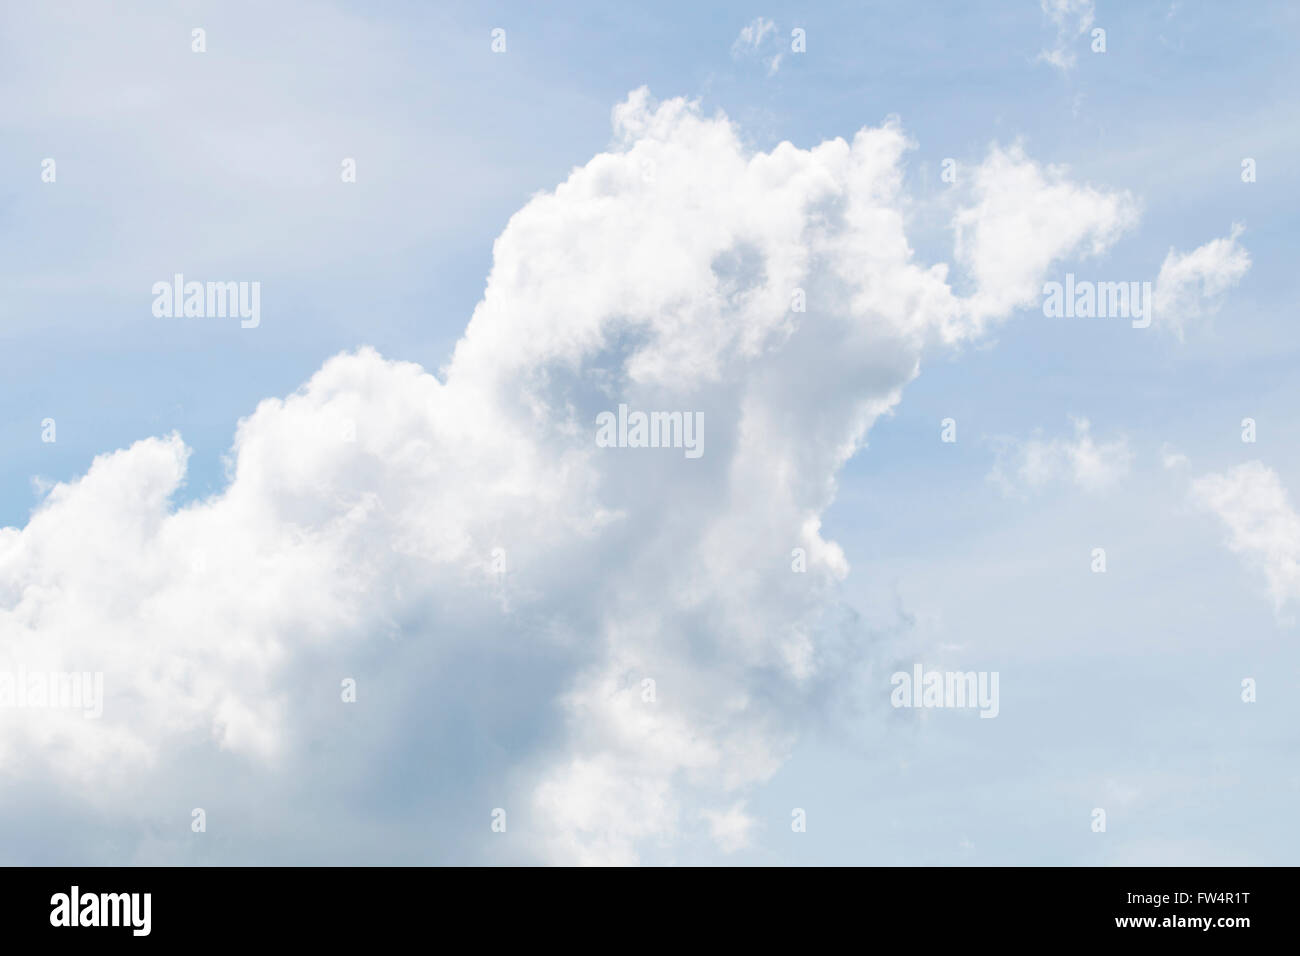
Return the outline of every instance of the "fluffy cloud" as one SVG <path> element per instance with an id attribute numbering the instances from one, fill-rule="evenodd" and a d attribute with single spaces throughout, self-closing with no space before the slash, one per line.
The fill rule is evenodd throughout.
<path id="1" fill-rule="evenodd" d="M 1280 610 L 1286 603 L 1300 598 L 1300 519 L 1277 473 L 1259 461 L 1251 461 L 1238 466 L 1225 473 L 1210 473 L 1193 482 L 1191 492 L 1193 501 L 1216 514 L 1227 528 L 1227 547 L 1262 573 L 1275 606 Z"/>
<path id="2" fill-rule="evenodd" d="M 1006 438 L 998 440 L 998 457 L 989 477 L 1009 494 L 1023 489 L 1039 489 L 1054 481 L 1068 480 L 1087 492 L 1101 491 L 1116 485 L 1128 472 L 1133 456 L 1124 437 L 1098 443 L 1092 437 L 1087 419 L 1077 419 L 1074 423 L 1075 433 L 1073 439 L 1057 438 L 1046 440 L 1037 437 L 1022 441 Z"/>
<path id="3" fill-rule="evenodd" d="M 978 328 L 988 319 L 1002 317 L 1011 309 L 1032 304 L 1041 296 L 1041 278 L 1051 263 L 1073 253 L 1096 256 L 1109 248 L 1120 235 L 1136 224 L 1140 210 L 1130 193 L 1099 190 L 1070 182 L 1067 169 L 1057 166 L 1041 166 L 1028 160 L 1018 145 L 1004 150 L 995 146 L 974 175 L 974 201 L 953 218 L 957 259 L 977 281 L 977 289 L 965 305 L 964 317 Z"/>
<path id="4" fill-rule="evenodd" d="M 1171 247 L 1162 265 L 1155 286 L 1155 317 L 1161 326 L 1174 331 L 1182 340 L 1188 320 L 1215 312 L 1227 290 L 1236 285 L 1250 268 L 1251 262 L 1248 251 L 1236 242 L 1245 229 L 1241 224 L 1234 224 L 1228 236 L 1212 240 L 1189 253 L 1178 253 Z"/>
<path id="5" fill-rule="evenodd" d="M 967 340 L 1032 297 L 1054 257 L 1102 250 L 1134 215 L 1129 197 L 1074 185 L 1015 150 L 994 149 L 976 173 L 971 205 L 957 215 L 958 261 L 969 268 L 969 296 L 950 288 L 947 265 L 917 263 L 905 232 L 902 162 L 909 142 L 895 121 L 804 150 L 785 142 L 768 153 L 748 153 L 730 122 L 679 99 L 657 104 L 641 89 L 614 110 L 615 145 L 515 213 L 496 243 L 487 287 L 442 377 L 366 349 L 332 358 L 294 395 L 265 401 L 237 427 L 225 490 L 182 508 L 170 503 L 185 479 L 187 451 L 180 436 L 151 438 L 97 460 L 82 479 L 56 486 L 25 527 L 0 530 L 0 669 L 104 671 L 106 703 L 101 721 L 61 711 L 0 711 L 0 760 L 22 799 L 114 824 L 134 841 L 102 852 L 156 862 L 190 859 L 189 807 L 209 808 L 213 850 L 227 861 L 496 859 L 626 863 L 700 833 L 725 851 L 743 846 L 755 828 L 743 800 L 786 759 L 804 716 L 853 670 L 861 644 L 834 635 L 835 585 L 847 571 L 842 552 L 820 532 L 839 469 L 916 374 L 926 348 Z M 702 412 L 706 454 L 691 460 L 675 449 L 597 448 L 594 419 L 623 402 L 633 409 Z M 357 703 L 340 703 L 341 679 L 357 679 Z M 490 833 L 490 812 L 507 810 L 508 834 Z M 808 573 L 791 573 L 791 549 L 804 548 Z M 796 289 L 806 294 L 807 311 L 792 311 Z"/>

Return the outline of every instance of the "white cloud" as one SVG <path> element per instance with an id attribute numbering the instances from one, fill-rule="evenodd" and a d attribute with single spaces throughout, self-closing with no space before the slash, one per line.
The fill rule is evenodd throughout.
<path id="1" fill-rule="evenodd" d="M 723 810 L 708 810 L 704 811 L 713 838 L 723 852 L 730 853 L 745 848 L 749 843 L 752 831 L 757 821 L 745 811 L 743 801 Z"/>
<path id="2" fill-rule="evenodd" d="M 1095 20 L 1095 0 L 1040 0 L 1041 10 L 1057 31 L 1053 48 L 1041 50 L 1038 58 L 1066 73 L 1077 64 L 1077 57 L 1069 48 L 1070 44 L 1088 31 Z"/>
<path id="3" fill-rule="evenodd" d="M 1171 329 L 1182 339 L 1188 320 L 1212 313 L 1217 309 L 1225 292 L 1237 284 L 1250 268 L 1251 261 L 1247 250 L 1236 242 L 1245 229 L 1241 224 L 1234 224 L 1228 236 L 1213 240 L 1184 255 L 1170 249 L 1161 267 L 1155 286 L 1155 319 L 1163 327 Z"/>
<path id="4" fill-rule="evenodd" d="M 744 27 L 732 44 L 731 53 L 732 57 L 737 60 L 749 57 L 757 57 L 765 47 L 773 48 L 779 44 L 776 25 L 773 21 L 760 16 Z M 762 59 L 767 67 L 768 75 L 774 75 L 779 69 L 783 56 L 780 51 Z"/>
<path id="5" fill-rule="evenodd" d="M 771 20 L 760 16 L 742 28 L 732 46 L 732 55 L 737 57 L 757 51 L 768 37 L 776 35 L 776 24 Z"/>
<path id="6" fill-rule="evenodd" d="M 1097 492 L 1113 487 L 1128 474 L 1133 456 L 1124 437 L 1098 443 L 1092 437 L 1087 419 L 1076 419 L 1074 439 L 1057 438 L 1046 440 L 1037 437 L 1022 441 L 1006 438 L 999 440 L 998 457 L 989 477 L 1010 494 L 1025 489 L 1038 490 L 1052 482 L 1067 480 L 1087 492 Z"/>
<path id="7" fill-rule="evenodd" d="M 1183 453 L 1177 451 L 1166 443 L 1161 447 L 1161 460 L 1164 468 L 1169 469 L 1184 467 L 1190 464 L 1188 456 Z"/>
<path id="8" fill-rule="evenodd" d="M 1210 473 L 1192 482 L 1191 497 L 1194 502 L 1216 514 L 1228 529 L 1227 547 L 1262 572 L 1276 608 L 1280 610 L 1286 603 L 1300 598 L 1300 519 L 1277 473 L 1259 461 L 1251 461 L 1238 466 L 1225 473 Z"/>
<path id="9" fill-rule="evenodd" d="M 226 490 L 185 508 L 169 504 L 186 474 L 187 451 L 180 437 L 152 438 L 98 459 L 82 479 L 56 486 L 25 528 L 0 530 L 0 668 L 103 670 L 107 700 L 101 721 L 53 712 L 9 712 L 0 728 L 0 766 L 18 783 L 131 824 L 142 860 L 169 861 L 197 851 L 158 823 L 178 806 L 246 804 L 225 826 L 245 828 L 234 859 L 271 851 L 319 813 L 345 815 L 311 827 L 318 852 L 412 852 L 408 836 L 385 842 L 364 827 L 426 826 L 431 815 L 470 860 L 492 853 L 578 862 L 636 862 L 644 845 L 671 846 L 682 822 L 739 802 L 783 763 L 804 716 L 851 672 L 853 643 L 826 638 L 824 620 L 848 564 L 819 528 L 840 468 L 915 375 L 926 347 L 968 339 L 1033 296 L 1054 257 L 1104 248 L 1132 212 L 1127 196 L 1074 186 L 1013 150 L 994 149 L 976 172 L 976 205 L 957 214 L 959 261 L 969 267 L 973 291 L 961 297 L 947 284 L 948 266 L 916 263 L 907 236 L 901 159 L 910 144 L 895 121 L 804 150 L 785 142 L 769 153 L 747 153 L 731 123 L 678 98 L 657 105 L 640 89 L 614 110 L 615 145 L 515 213 L 496 242 L 486 289 L 442 377 L 365 349 L 331 359 L 293 396 L 265 401 L 237 427 Z M 707 453 L 698 460 L 659 450 L 595 447 L 594 416 L 623 402 L 634 408 L 702 411 Z M 722 850 L 742 844 L 749 818 L 737 809 L 707 818 Z M 1098 481 L 1106 466 L 1081 450 L 1070 461 L 1079 480 Z M 495 841 L 487 823 L 494 806 L 509 810 L 511 842 Z M 357 704 L 339 702 L 341 678 L 357 678 Z M 807 551 L 807 574 L 790 572 L 791 548 Z M 394 782 L 414 773 L 425 789 L 412 796 Z M 807 313 L 789 311 L 794 288 L 808 293 Z M 489 556 L 500 547 L 507 571 L 497 580 Z M 360 807 L 387 802 L 379 820 Z"/>
<path id="10" fill-rule="evenodd" d="M 1139 220 L 1139 205 L 1129 193 L 1095 189 L 1070 182 L 1065 167 L 1039 165 L 1029 160 L 1018 145 L 1005 149 L 994 147 L 974 175 L 974 203 L 954 216 L 957 260 L 973 274 L 980 286 L 968 304 L 968 316 L 979 326 L 986 318 L 1003 316 L 1011 309 L 1036 302 L 1041 292 L 1041 278 L 1049 264 L 1076 250 L 1083 255 L 1100 255 Z"/>

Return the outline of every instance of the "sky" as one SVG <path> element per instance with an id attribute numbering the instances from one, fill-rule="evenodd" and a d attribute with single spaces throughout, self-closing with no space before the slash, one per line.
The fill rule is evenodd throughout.
<path id="1" fill-rule="evenodd" d="M 0 10 L 0 856 L 4 864 L 364 864 L 1093 865 L 1296 864 L 1299 727 L 1300 437 L 1291 378 L 1297 363 L 1297 29 L 1294 4 L 1079 2 L 700 5 L 321 3 L 14 3 Z M 621 406 L 702 416 L 702 452 L 602 445 L 596 418 Z M 894 675 L 928 672 L 998 675 L 997 717 L 968 708 L 896 706 Z M 1049 316 L 1045 288 L 1076 281 L 1147 284 L 1151 318 Z M 185 280 L 259 284 L 258 317 L 158 315 L 156 284 Z M 103 673 L 102 714 L 5 703 L 4 674 Z"/>

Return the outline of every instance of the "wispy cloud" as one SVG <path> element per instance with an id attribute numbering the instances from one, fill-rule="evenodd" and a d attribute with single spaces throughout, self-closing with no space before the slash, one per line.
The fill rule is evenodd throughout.
<path id="1" fill-rule="evenodd" d="M 1157 324 L 1173 332 L 1182 340 L 1190 320 L 1213 314 L 1220 306 L 1225 293 L 1239 282 L 1252 266 L 1249 252 L 1237 242 L 1244 231 L 1242 224 L 1233 224 L 1228 236 L 1215 239 L 1188 253 L 1179 253 L 1171 247 L 1158 274 L 1155 287 L 1155 319 Z"/>
<path id="2" fill-rule="evenodd" d="M 1086 492 L 1095 493 L 1111 488 L 1127 475 L 1134 457 L 1124 436 L 1099 443 L 1092 438 L 1089 420 L 1075 419 L 1073 438 L 1047 438 L 1035 437 L 1024 440 L 1002 438 L 994 440 L 998 450 L 997 459 L 988 477 L 1009 495 L 1039 490 L 1055 482 L 1067 481 Z"/>
<path id="3" fill-rule="evenodd" d="M 780 51 L 770 52 L 779 45 L 777 27 L 774 21 L 760 16 L 742 28 L 732 45 L 731 52 L 733 59 L 760 58 L 766 66 L 768 75 L 774 75 L 779 69 L 784 54 Z"/>
<path id="4" fill-rule="evenodd" d="M 1095 3 L 1091 0 L 1040 0 L 1043 12 L 1055 29 L 1056 33 L 1054 45 L 1039 52 L 1039 59 L 1067 73 L 1078 63 L 1076 55 L 1069 46 L 1090 29 L 1095 19 Z"/>

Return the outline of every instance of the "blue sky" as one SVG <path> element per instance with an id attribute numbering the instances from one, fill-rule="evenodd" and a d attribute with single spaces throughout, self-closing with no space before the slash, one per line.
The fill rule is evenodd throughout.
<path id="1" fill-rule="evenodd" d="M 333 356 L 365 346 L 442 376 L 487 284 L 496 242 L 517 212 L 615 145 L 610 112 L 641 86 L 661 102 L 684 96 L 707 118 L 724 112 L 749 154 L 846 139 L 895 115 L 912 147 L 901 159 L 907 237 L 921 264 L 950 263 L 952 290 L 966 296 L 979 283 L 954 259 L 951 219 L 963 198 L 939 177 L 944 158 L 956 158 L 963 189 L 996 142 L 1105 194 L 1128 194 L 1141 219 L 1090 257 L 1073 246 L 1044 276 L 1154 281 L 1171 249 L 1186 255 L 1241 226 L 1250 268 L 1178 335 L 1117 320 L 1050 320 L 1033 302 L 954 344 L 925 343 L 919 369 L 833 480 L 819 534 L 840 546 L 850 569 L 821 602 L 863 651 L 834 697 L 766 715 L 795 737 L 774 768 L 734 792 L 752 821 L 734 848 L 683 805 L 675 831 L 633 838 L 640 862 L 964 864 L 1295 863 L 1300 844 L 1288 815 L 1298 793 L 1295 584 L 1269 589 L 1265 567 L 1293 560 L 1292 542 L 1225 548 L 1231 518 L 1201 505 L 1195 481 L 1258 460 L 1287 488 L 1300 489 L 1300 438 L 1291 379 L 1300 353 L 1296 300 L 1297 9 L 1291 4 L 1097 3 L 1091 26 L 1106 30 L 1106 52 L 1092 53 L 1074 4 L 1060 27 L 1035 1 L 992 4 L 661 5 L 641 11 L 598 5 L 372 3 L 360 6 L 229 3 L 5 6 L 0 43 L 0 268 L 6 293 L 0 300 L 0 525 L 22 529 L 53 484 L 79 480 L 97 456 L 178 431 L 192 453 L 173 510 L 223 493 L 236 425 L 265 399 L 291 395 Z M 511 708 L 530 679 L 527 654 L 504 669 L 465 658 L 457 665 L 494 683 L 492 713 L 431 707 L 372 717 L 347 740 L 400 761 L 433 760 L 466 791 L 403 775 L 382 776 L 361 796 L 326 787 L 305 810 L 298 787 L 329 773 L 298 750 L 270 769 L 203 743 L 202 728 L 162 747 L 153 767 L 200 767 L 216 792 L 225 772 L 347 836 L 308 851 L 283 814 L 260 816 L 204 846 L 188 841 L 189 793 L 174 793 L 182 834 L 104 802 L 86 823 L 77 794 L 58 774 L 22 776 L 0 816 L 82 819 L 66 846 L 37 840 L 12 852 L 14 862 L 409 861 L 431 815 L 474 827 L 495 798 L 564 736 L 554 712 L 530 734 L 528 707 Z M 891 710 L 888 675 L 913 664 L 1002 674 L 999 718 Z M 150 286 L 173 275 L 262 282 L 262 324 L 155 319 Z M 1115 478 L 1094 487 L 1065 468 L 1028 482 L 1015 470 L 1025 449 L 1075 447 L 1077 418 L 1097 443 L 1120 443 L 1128 456 Z M 528 844 L 512 850 L 461 834 L 430 837 L 425 862 L 572 859 Z M 560 629 L 602 617 L 572 596 L 600 578 L 546 584 L 536 617 Z M 586 648 L 532 662 L 566 687 Z M 393 681 L 416 660 L 366 653 L 357 655 Z M 755 50 L 733 46 L 760 17 L 775 26 Z M 409 741 L 398 729 L 415 712 L 430 731 Z M 807 833 L 789 830 L 791 807 L 808 809 Z M 357 183 L 340 183 L 341 158 L 356 157 Z M 1076 56 L 1068 69 L 1043 61 L 1052 48 Z M 1094 807 L 1108 808 L 1108 832 L 1090 831 Z M 1089 571 L 1089 553 L 1106 548 L 1107 573 Z M 939 441 L 940 420 L 956 419 L 958 441 Z M 807 31 L 807 52 L 788 50 L 794 27 Z M 1239 699 L 1245 677 L 1258 680 L 1258 702 Z M 192 28 L 206 29 L 207 52 L 190 51 Z M 402 684 L 392 699 L 420 700 L 419 684 Z M 506 30 L 507 52 L 491 53 L 491 30 Z M 1241 442 L 1244 417 L 1258 422 L 1258 441 Z M 41 182 L 44 158 L 57 160 L 57 182 Z M 44 418 L 57 421 L 57 442 L 40 441 Z M 638 574 L 666 558 L 647 546 Z M 1257 181 L 1241 181 L 1245 157 L 1256 160 Z M 804 377 L 837 374 L 808 359 Z M 459 627 L 478 627 L 467 603 Z"/>
<path id="2" fill-rule="evenodd" d="M 361 343 L 435 367 L 445 360 L 482 290 L 493 240 L 514 209 L 607 145 L 610 106 L 641 84 L 659 96 L 686 95 L 733 117 L 755 148 L 820 142 L 898 113 L 918 144 L 908 171 L 936 182 L 940 158 L 975 156 L 991 141 L 1022 138 L 1040 161 L 1069 163 L 1079 177 L 1133 189 L 1146 204 L 1143 227 L 1112 254 L 1157 261 L 1176 238 L 1220 235 L 1236 218 L 1248 223 L 1257 275 L 1295 249 L 1286 227 L 1296 188 L 1268 170 L 1285 168 L 1294 112 L 1287 34 L 1297 14 L 1281 3 L 1230 17 L 1208 4 L 1137 4 L 1103 10 L 1109 45 L 1065 75 L 1034 59 L 1052 40 L 1052 27 L 1033 3 L 974 5 L 960 12 L 943 5 L 818 6 L 817 10 L 682 9 L 655 15 L 576 11 L 561 23 L 522 7 L 388 4 L 281 22 L 239 4 L 167 13 L 143 3 L 114 14 L 111 26 L 69 14 L 63 24 L 40 21 L 30 4 L 10 12 L 4 81 L 12 102 L 5 162 L 6 354 L 6 407 L 22 410 L 7 425 L 63 411 L 58 448 L 32 447 L 13 431 L 3 489 L 4 520 L 16 525 L 31 507 L 30 475 L 66 478 L 83 471 L 95 453 L 183 423 L 195 451 L 198 488 L 215 491 L 234 420 L 265 396 L 290 391 L 329 355 Z M 140 313 L 136 288 L 174 270 L 168 259 L 222 262 L 241 274 L 266 274 L 278 320 L 251 345 L 237 336 L 159 329 Z M 768 77 L 760 63 L 735 62 L 727 52 L 751 13 L 808 29 L 813 49 Z M 1245 351 L 1256 375 L 1281 383 L 1291 351 L 1279 320 L 1258 337 L 1243 329 L 1211 350 Z M 187 33 L 196 16 L 228 36 L 203 55 L 144 47 L 154 34 Z M 211 169 L 211 185 L 196 191 L 191 170 L 209 139 L 243 145 L 241 168 Z M 992 360 L 1046 371 L 1056 348 L 1032 346 L 1032 360 L 1009 331 Z M 498 23 L 518 24 L 507 57 L 484 57 L 476 39 Z M 363 154 L 356 196 L 335 189 L 335 155 Z M 110 90 L 143 90 L 180 64 L 174 100 L 112 96 Z M 58 191 L 21 172 L 48 155 L 59 161 Z M 1236 188 L 1241 156 L 1255 155 L 1263 171 L 1255 189 Z M 352 25 L 369 30 L 376 47 L 349 51 L 343 41 Z M 106 117 L 84 103 L 91 88 L 114 106 Z M 288 72 L 302 85 L 258 95 L 262 83 L 284 83 Z M 1090 373 L 1097 362 L 1081 361 L 1050 376 Z M 1074 350 L 1104 343 L 1063 330 Z M 293 141 L 293 160 L 276 154 L 277 137 Z M 997 413 L 1004 421 L 1027 403 L 1014 402 Z M 1149 377 L 1152 356 L 1141 355 L 1136 365 Z M 1021 335 L 1055 331 L 1020 325 Z"/>

